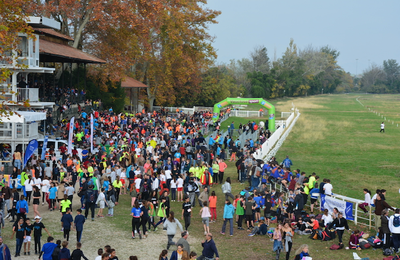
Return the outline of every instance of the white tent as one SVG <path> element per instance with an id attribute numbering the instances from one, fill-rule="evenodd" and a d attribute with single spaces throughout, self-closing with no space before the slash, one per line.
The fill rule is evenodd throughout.
<path id="1" fill-rule="evenodd" d="M 37 121 L 46 120 L 46 113 L 44 112 L 33 112 L 21 111 L 17 111 L 15 115 L 15 112 L 12 116 L 6 117 L 1 117 L 1 122 L 6 123 L 24 123 L 28 122 Z"/>

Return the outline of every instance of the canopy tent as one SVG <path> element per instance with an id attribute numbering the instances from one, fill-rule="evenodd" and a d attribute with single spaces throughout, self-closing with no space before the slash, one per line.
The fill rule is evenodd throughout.
<path id="1" fill-rule="evenodd" d="M 6 117 L 1 117 L 1 122 L 6 123 L 24 123 L 28 122 L 37 121 L 46 120 L 46 113 L 44 112 L 36 112 L 20 111 L 16 111 L 12 116 Z"/>

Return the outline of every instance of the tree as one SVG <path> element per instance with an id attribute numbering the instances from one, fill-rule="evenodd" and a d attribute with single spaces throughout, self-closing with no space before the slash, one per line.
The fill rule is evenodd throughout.
<path id="1" fill-rule="evenodd" d="M 270 69 L 269 58 L 267 52 L 267 48 L 263 46 L 258 46 L 254 48 L 250 55 L 252 60 L 252 71 L 255 72 L 268 73 Z"/>
<path id="2" fill-rule="evenodd" d="M 397 62 L 397 61 L 393 59 L 390 59 L 386 61 L 385 59 L 383 62 L 383 69 L 386 75 L 386 78 L 387 84 L 389 87 L 389 89 L 394 90 L 396 81 L 398 81 L 400 76 L 400 66 Z M 398 91 L 398 89 L 395 90 Z"/>
<path id="3" fill-rule="evenodd" d="M 202 80 L 200 84 L 200 92 L 195 101 L 195 105 L 208 106 L 212 106 L 216 103 L 228 97 L 232 97 L 237 96 L 240 89 L 238 89 L 234 79 L 230 74 L 229 76 L 227 69 L 224 67 L 213 67 L 208 70 L 202 76 Z"/>
<path id="4" fill-rule="evenodd" d="M 377 89 L 372 86 L 379 84 L 380 84 L 385 81 L 385 73 L 382 67 L 379 66 L 375 64 L 371 64 L 369 68 L 363 71 L 363 72 L 360 85 L 361 85 L 361 89 L 364 91 L 374 91 Z M 381 86 L 379 89 L 383 90 L 382 89 Z"/>
<path id="5" fill-rule="evenodd" d="M 33 31 L 31 27 L 26 23 L 27 17 L 22 11 L 22 7 L 28 4 L 29 0 L 15 0 L 11 1 L 0 1 L 0 42 L 1 40 L 0 49 L 0 59 L 2 64 L 11 64 L 19 58 L 15 54 L 18 49 L 19 40 L 18 33 L 24 33 L 31 37 Z M 9 67 L 0 67 L 0 84 L 4 85 L 10 77 L 12 73 Z M 0 117 L 6 117 L 14 114 L 4 100 L 0 105 Z M 25 101 L 22 105 L 29 106 L 29 102 Z M 16 63 L 18 68 L 24 68 L 24 65 L 19 65 Z M 7 91 L 3 88 L 0 92 L 3 94 Z M 8 101 L 8 103 L 13 103 L 12 101 Z"/>
<path id="6" fill-rule="evenodd" d="M 204 8 L 205 0 L 198 1 L 188 0 L 165 0 L 162 12 L 160 18 L 160 27 L 159 31 L 152 34 L 152 39 L 148 51 L 143 52 L 134 71 L 136 77 L 142 79 L 148 86 L 147 91 L 149 106 L 151 110 L 155 99 L 160 105 L 173 105 L 179 97 L 191 95 L 199 93 L 199 88 L 201 72 L 208 68 L 216 57 L 216 53 L 212 45 L 213 38 L 208 34 L 206 30 L 209 23 L 216 23 L 215 18 L 221 13 L 208 9 Z"/>

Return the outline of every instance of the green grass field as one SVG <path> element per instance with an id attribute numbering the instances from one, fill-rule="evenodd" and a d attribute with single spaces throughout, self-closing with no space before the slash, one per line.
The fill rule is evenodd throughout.
<path id="1" fill-rule="evenodd" d="M 296 167 L 309 174 L 315 172 L 322 178 L 330 178 L 336 193 L 363 200 L 362 188 L 367 188 L 373 191 L 378 188 L 387 188 L 387 202 L 397 208 L 400 183 L 400 162 L 397 157 L 397 150 L 399 146 L 400 128 L 396 126 L 400 122 L 399 95 L 323 95 L 304 98 L 287 99 L 273 102 L 278 111 L 289 111 L 292 101 L 301 112 L 300 118 L 276 156 L 280 161 L 288 154 Z M 127 259 L 129 255 L 137 255 L 141 260 L 155 259 L 166 245 L 166 232 L 159 230 L 151 233 L 146 240 L 130 240 L 131 223 L 129 195 L 123 195 L 119 204 L 115 209 L 115 217 L 86 222 L 83 237 L 84 253 L 94 260 L 96 249 L 110 243 L 115 248 L 120 259 Z M 212 188 L 218 195 L 217 222 L 210 224 L 210 230 L 213 234 L 222 259 L 240 260 L 245 259 L 276 259 L 272 249 L 273 242 L 267 237 L 248 237 L 248 232 L 235 229 L 233 237 L 220 235 L 222 220 L 224 200 L 220 184 Z M 294 252 L 301 244 L 308 243 L 313 260 L 344 260 L 353 259 L 353 251 L 349 250 L 330 251 L 329 247 L 338 240 L 325 242 L 311 240 L 304 236 L 295 235 L 293 248 L 290 259 L 294 259 Z M 200 255 L 201 251 L 200 243 L 204 238 L 198 204 L 193 212 L 192 224 L 189 228 L 191 248 Z M 56 212 L 49 212 L 41 207 L 45 223 L 56 238 L 61 239 L 59 219 L 60 215 Z M 237 194 L 243 187 L 236 180 L 236 170 L 233 163 L 228 163 L 228 168 L 224 176 L 233 178 L 233 193 Z M 372 260 L 384 259 L 381 250 L 370 249 L 358 252 L 359 257 L 368 257 Z M 10 226 L 8 222 L 3 232 L 4 241 L 14 250 L 16 240 L 10 240 Z M 379 133 L 382 118 L 368 109 L 376 111 L 392 122 L 386 124 L 386 133 Z M 181 203 L 172 202 L 172 208 L 181 222 Z M 226 122 L 236 121 L 234 123 L 247 122 L 249 119 L 230 118 Z M 351 229 L 358 228 L 370 234 L 376 233 L 364 227 L 356 227 L 352 224 Z M 347 246 L 350 233 L 345 232 L 344 242 Z M 356 100 L 357 96 L 365 106 L 360 105 Z M 33 259 L 37 257 L 30 256 L 19 259 Z M 286 259 L 282 252 L 280 259 Z M 70 235 L 75 238 L 75 231 Z M 42 240 L 47 239 L 45 233 Z M 176 248 L 172 247 L 170 253 Z M 73 243 L 70 248 L 74 248 Z"/>

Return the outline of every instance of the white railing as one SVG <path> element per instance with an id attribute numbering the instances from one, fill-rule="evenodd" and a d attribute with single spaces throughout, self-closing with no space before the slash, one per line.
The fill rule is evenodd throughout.
<path id="1" fill-rule="evenodd" d="M 263 158 L 267 156 L 267 160 L 269 160 L 268 156 L 270 152 L 274 147 L 275 146 L 276 147 L 277 142 L 282 139 L 282 135 L 285 133 L 287 136 L 286 132 L 290 132 L 291 128 L 290 129 L 286 129 L 287 127 L 291 127 L 293 126 L 295 122 L 293 121 L 295 114 L 296 113 L 291 113 L 287 120 L 278 120 L 275 122 L 277 127 L 278 126 L 280 127 L 271 135 L 269 139 L 262 144 L 260 149 L 259 149 L 252 155 L 257 159 L 265 159 Z"/>
<path id="2" fill-rule="evenodd" d="M 253 154 L 254 158 L 259 159 L 263 159 L 274 146 L 281 136 L 284 130 L 284 128 L 283 127 L 279 127 L 270 137 L 269 139 L 262 144 L 260 149 L 256 150 L 255 154 L 254 152 Z"/>
<path id="3" fill-rule="evenodd" d="M 251 111 L 235 110 L 231 110 L 230 112 L 231 116 L 240 117 L 261 117 L 261 112 L 259 111 Z"/>
<path id="4" fill-rule="evenodd" d="M 281 146 L 287 137 L 298 119 L 301 114 L 297 111 L 297 115 L 294 119 L 293 122 L 284 129 L 282 127 L 282 132 L 283 132 L 273 148 L 269 150 L 265 158 L 261 158 L 264 159 L 266 161 L 270 160 L 273 156 L 275 156 Z"/>
<path id="5" fill-rule="evenodd" d="M 29 99 L 29 101 L 34 102 L 40 101 L 39 100 L 39 89 L 37 88 L 17 88 L 18 96 L 17 95 L 17 100 L 18 102 L 22 102 Z"/>

